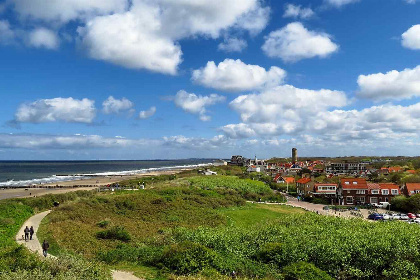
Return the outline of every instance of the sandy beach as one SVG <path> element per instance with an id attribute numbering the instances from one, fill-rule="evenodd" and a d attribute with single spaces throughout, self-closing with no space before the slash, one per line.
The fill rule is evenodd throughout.
<path id="1" fill-rule="evenodd" d="M 46 194 L 54 194 L 82 190 L 93 190 L 99 187 L 104 186 L 126 180 L 134 179 L 138 178 L 140 183 L 142 177 L 164 175 L 169 175 L 179 173 L 186 170 L 190 170 L 194 168 L 182 168 L 182 169 L 158 171 L 132 175 L 104 176 L 98 176 L 88 179 L 68 181 L 50 183 L 50 184 L 35 185 L 31 187 L 5 188 L 0 190 L 0 200 L 4 199 L 29 197 L 45 195 Z"/>

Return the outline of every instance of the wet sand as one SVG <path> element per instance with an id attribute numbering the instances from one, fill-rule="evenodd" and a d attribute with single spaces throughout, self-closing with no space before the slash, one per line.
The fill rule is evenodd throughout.
<path id="1" fill-rule="evenodd" d="M 94 177 L 89 179 L 57 182 L 29 187 L 9 188 L 4 189 L 0 188 L 0 200 L 4 199 L 29 197 L 40 196 L 47 194 L 55 194 L 81 190 L 93 190 L 99 187 L 119 182 L 124 180 L 137 179 L 141 182 L 141 177 L 164 175 L 169 175 L 179 173 L 183 171 L 192 169 L 183 168 L 183 169 L 159 171 L 151 172 L 142 174 L 114 176 L 102 176 Z"/>

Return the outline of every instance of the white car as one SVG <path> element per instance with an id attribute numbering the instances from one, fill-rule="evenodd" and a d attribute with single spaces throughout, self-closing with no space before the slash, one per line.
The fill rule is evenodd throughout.
<path id="1" fill-rule="evenodd" d="M 382 214 L 383 220 L 390 220 L 391 218 L 391 216 L 387 214 Z"/>
<path id="2" fill-rule="evenodd" d="M 400 218 L 400 214 L 392 214 L 391 216 L 390 214 L 390 219 L 395 220 L 399 220 Z"/>
<path id="3" fill-rule="evenodd" d="M 388 208 L 389 204 L 389 202 L 380 202 L 378 207 L 381 208 L 385 209 Z"/>
<path id="4" fill-rule="evenodd" d="M 420 224 L 420 218 L 416 218 L 418 219 L 414 219 L 413 222 L 417 224 Z"/>
<path id="5" fill-rule="evenodd" d="M 400 220 L 407 220 L 408 222 L 409 218 L 406 214 L 405 214 L 400 214 Z"/>

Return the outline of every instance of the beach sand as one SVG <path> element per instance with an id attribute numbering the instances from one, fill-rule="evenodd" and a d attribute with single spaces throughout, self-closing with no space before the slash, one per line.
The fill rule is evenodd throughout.
<path id="1" fill-rule="evenodd" d="M 0 200 L 11 198 L 18 198 L 39 196 L 47 194 L 55 194 L 81 190 L 93 190 L 99 187 L 119 182 L 124 180 L 137 179 L 141 182 L 141 177 L 164 175 L 169 175 L 179 173 L 186 170 L 190 170 L 194 168 L 183 168 L 174 170 L 156 171 L 147 173 L 132 175 L 110 176 L 99 176 L 88 179 L 80 180 L 57 182 L 46 184 L 38 185 L 31 187 L 10 188 L 4 189 L 0 189 Z"/>

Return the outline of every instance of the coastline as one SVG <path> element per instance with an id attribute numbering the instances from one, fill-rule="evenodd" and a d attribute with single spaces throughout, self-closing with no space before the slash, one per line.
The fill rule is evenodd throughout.
<path id="1" fill-rule="evenodd" d="M 14 198 L 23 198 L 46 195 L 47 194 L 54 194 L 63 193 L 81 190 L 94 190 L 100 187 L 120 182 L 125 180 L 138 179 L 144 177 L 176 174 L 185 171 L 194 169 L 197 167 L 185 167 L 181 168 L 176 168 L 169 170 L 160 170 L 143 173 L 128 175 L 110 175 L 96 176 L 92 178 L 77 180 L 63 181 L 45 184 L 41 184 L 30 186 L 10 187 L 0 188 L 0 200 Z"/>

